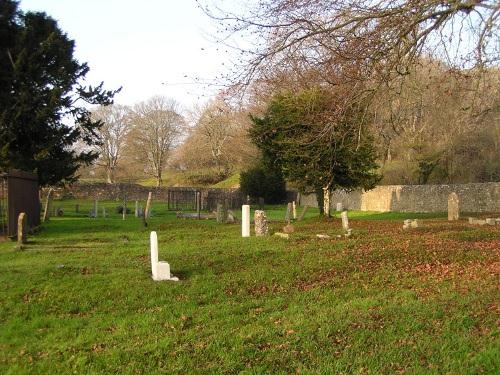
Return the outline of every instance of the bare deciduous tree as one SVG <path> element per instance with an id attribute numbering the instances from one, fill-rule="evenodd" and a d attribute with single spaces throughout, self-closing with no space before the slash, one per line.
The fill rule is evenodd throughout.
<path id="1" fill-rule="evenodd" d="M 179 105 L 175 100 L 166 98 L 160 96 L 156 96 L 146 101 L 138 104 L 134 107 L 132 116 L 133 130 L 130 137 L 137 148 L 138 154 L 138 158 L 147 164 L 147 169 L 156 179 L 157 186 L 161 186 L 162 180 L 162 174 L 171 151 L 178 141 L 183 133 L 185 125 L 183 117 L 180 113 Z"/>
<path id="2" fill-rule="evenodd" d="M 97 120 L 101 121 L 104 125 L 98 130 L 98 135 L 100 143 L 97 147 L 99 158 L 96 165 L 104 167 L 106 171 L 106 179 L 109 184 L 115 182 L 115 172 L 120 158 L 122 157 L 127 136 L 130 130 L 130 108 L 122 105 L 112 105 L 110 106 L 103 106 L 99 107 L 92 112 L 92 116 Z"/>
<path id="3" fill-rule="evenodd" d="M 500 2 L 493 0 L 345 0 L 328 1 L 306 0 L 261 0 L 243 14 L 232 13 L 213 7 L 201 6 L 209 16 L 220 22 L 226 37 L 220 42 L 231 43 L 231 37 L 242 36 L 252 38 L 251 48 L 242 49 L 244 70 L 238 66 L 233 77 L 238 85 L 246 85 L 256 80 L 265 80 L 287 72 L 316 70 L 321 74 L 324 81 L 335 84 L 339 82 L 354 81 L 361 79 L 380 79 L 385 81 L 396 74 L 406 74 L 408 65 L 423 54 L 435 56 L 458 68 L 495 65 L 500 61 L 499 32 Z"/>

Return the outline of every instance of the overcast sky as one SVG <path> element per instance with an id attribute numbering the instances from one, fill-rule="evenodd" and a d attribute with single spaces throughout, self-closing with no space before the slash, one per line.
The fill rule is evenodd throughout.
<path id="1" fill-rule="evenodd" d="M 57 20 L 60 26 L 76 44 L 75 54 L 78 60 L 89 64 L 91 70 L 87 76 L 88 83 L 96 84 L 104 80 L 106 89 L 112 89 L 123 86 L 123 90 L 116 98 L 116 102 L 122 104 L 133 104 L 157 94 L 172 97 L 179 101 L 186 109 L 197 103 L 201 103 L 217 92 L 217 87 L 191 84 L 197 80 L 211 81 L 228 66 L 232 52 L 214 43 L 210 36 L 215 34 L 214 24 L 198 7 L 194 0 L 78 0 L 21 0 L 21 10 L 43 11 Z"/>

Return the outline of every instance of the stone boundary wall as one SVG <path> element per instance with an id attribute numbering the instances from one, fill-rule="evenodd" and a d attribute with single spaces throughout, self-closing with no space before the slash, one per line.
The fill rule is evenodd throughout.
<path id="1" fill-rule="evenodd" d="M 332 210 L 335 210 L 336 203 L 341 202 L 345 208 L 353 210 L 389 212 L 447 212 L 448 195 L 453 192 L 457 193 L 460 201 L 460 212 L 483 212 L 500 213 L 500 182 L 493 182 L 489 183 L 453 184 L 445 185 L 397 185 L 379 186 L 369 191 L 354 191 L 349 193 L 344 191 L 337 191 L 332 194 L 331 205 Z M 317 207 L 316 194 L 301 195 L 299 204 Z"/>
<path id="2" fill-rule="evenodd" d="M 153 199 L 163 201 L 168 201 L 168 192 L 175 190 L 187 190 L 207 192 L 210 191 L 233 191 L 238 189 L 220 189 L 185 187 L 146 187 L 138 184 L 124 183 L 109 184 L 105 183 L 77 183 L 70 186 L 59 188 L 55 188 L 52 196 L 56 199 L 73 199 L 92 200 L 96 199 L 101 200 L 112 200 L 121 201 L 126 197 L 128 201 L 135 200 L 146 200 L 149 192 L 152 192 Z M 48 188 L 44 188 L 42 192 L 44 198 L 47 194 Z"/>
<path id="3" fill-rule="evenodd" d="M 102 200 L 114 200 L 121 201 L 125 197 L 129 200 L 146 200 L 149 192 L 152 192 L 155 199 L 162 200 L 168 200 L 168 187 L 146 187 L 138 184 L 120 183 L 115 184 L 99 183 L 76 183 L 66 187 L 54 189 L 53 196 L 56 199 L 60 199 L 69 198 L 91 200 L 97 199 Z M 43 194 L 45 197 L 48 189 L 45 188 Z"/>

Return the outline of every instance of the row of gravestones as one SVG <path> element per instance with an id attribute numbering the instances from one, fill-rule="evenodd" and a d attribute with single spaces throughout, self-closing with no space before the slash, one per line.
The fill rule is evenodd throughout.
<path id="1" fill-rule="evenodd" d="M 265 236 L 269 235 L 269 228 L 267 216 L 264 210 L 255 210 L 254 215 L 254 228 L 256 236 Z M 291 233 L 295 230 L 291 224 L 291 218 L 292 216 L 296 218 L 296 211 L 295 202 L 287 204 L 287 212 L 285 217 L 287 224 L 283 229 L 284 233 L 278 232 L 274 234 L 287 239 L 290 232 Z M 250 205 L 242 205 L 242 237 L 250 237 Z M 341 212 L 342 226 L 347 236 L 352 235 L 352 230 L 349 226 L 347 211 Z M 308 206 L 305 206 L 299 218 L 300 221 L 305 214 Z"/>

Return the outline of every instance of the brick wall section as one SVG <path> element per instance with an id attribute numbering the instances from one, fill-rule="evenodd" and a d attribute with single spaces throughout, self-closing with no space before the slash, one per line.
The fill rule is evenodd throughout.
<path id="1" fill-rule="evenodd" d="M 460 212 L 485 212 L 500 213 L 500 182 L 492 182 L 490 183 L 456 184 L 444 185 L 397 185 L 379 186 L 367 192 L 357 191 L 349 193 L 342 191 L 334 191 L 331 202 L 333 210 L 337 202 L 342 202 L 345 208 L 364 211 L 425 212 L 447 212 L 448 195 L 455 191 L 460 199 Z M 300 205 L 306 204 L 317 207 L 316 195 L 312 194 L 300 197 Z"/>

